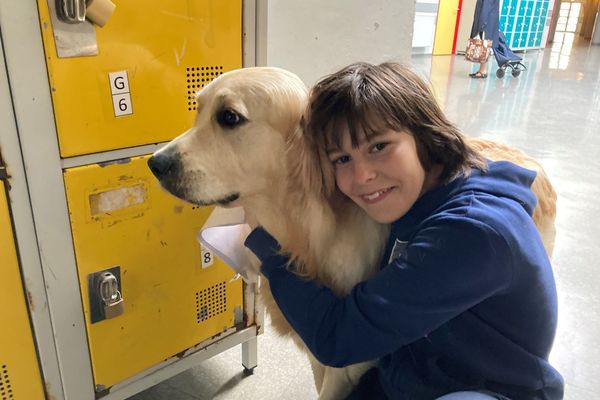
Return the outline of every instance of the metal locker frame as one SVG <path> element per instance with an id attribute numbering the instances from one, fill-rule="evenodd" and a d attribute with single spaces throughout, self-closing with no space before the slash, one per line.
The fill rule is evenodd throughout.
<path id="1" fill-rule="evenodd" d="M 51 97 L 39 22 L 36 0 L 2 0 L 0 4 L 0 99 L 0 147 L 11 178 L 10 202 L 15 225 L 15 238 L 20 255 L 22 272 L 29 300 L 29 309 L 47 396 L 52 399 L 85 400 L 96 399 L 79 286 L 62 173 L 64 168 L 151 153 L 164 144 L 143 146 L 63 159 L 60 158 Z M 254 307 L 255 324 L 230 335 L 225 334 L 188 350 L 182 358 L 175 357 L 157 365 L 113 387 L 102 399 L 123 399 L 173 376 L 231 347 L 242 344 L 242 363 L 249 369 L 256 365 L 257 335 L 262 332 L 262 316 L 254 306 L 254 288 L 246 286 L 244 291 L 245 303 Z M 266 64 L 267 0 L 243 0 L 243 67 Z"/>

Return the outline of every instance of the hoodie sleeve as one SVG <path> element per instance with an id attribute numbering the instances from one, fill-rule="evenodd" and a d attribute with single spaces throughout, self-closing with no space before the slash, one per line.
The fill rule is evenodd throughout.
<path id="1" fill-rule="evenodd" d="M 379 358 L 426 335 L 441 325 L 490 296 L 504 289 L 509 285 L 512 274 L 508 259 L 508 250 L 505 240 L 487 225 L 471 219 L 459 218 L 438 221 L 421 230 L 409 244 L 404 254 L 385 267 L 373 279 L 357 284 L 349 295 L 339 299 L 329 289 L 294 275 L 286 266 L 289 260 L 280 254 L 278 242 L 261 228 L 255 229 L 246 239 L 246 246 L 256 254 L 262 262 L 262 273 L 269 281 L 272 294 L 283 314 L 317 359 L 323 364 L 336 367 Z"/>

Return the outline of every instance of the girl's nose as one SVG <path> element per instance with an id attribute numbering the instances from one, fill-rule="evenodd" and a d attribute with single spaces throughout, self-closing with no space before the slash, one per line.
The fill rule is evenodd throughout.
<path id="1" fill-rule="evenodd" d="M 356 183 L 365 183 L 369 182 L 375 178 L 377 174 L 375 170 L 368 161 L 360 160 L 355 160 L 354 165 L 354 174 L 353 178 Z"/>

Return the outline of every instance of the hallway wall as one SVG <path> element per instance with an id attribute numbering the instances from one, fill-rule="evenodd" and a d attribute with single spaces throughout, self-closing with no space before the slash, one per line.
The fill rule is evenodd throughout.
<path id="1" fill-rule="evenodd" d="M 325 74 L 330 73 L 351 62 L 362 60 L 376 63 L 391 60 L 410 61 L 415 5 L 413 0 L 373 0 L 366 2 L 359 0 L 306 0 L 294 2 L 272 0 L 268 2 L 268 18 L 267 65 L 289 69 L 299 75 L 309 86 Z"/>
<path id="2" fill-rule="evenodd" d="M 597 14 L 600 6 L 600 0 L 586 0 L 583 5 L 583 20 L 580 34 L 583 38 L 587 39 L 591 39 L 593 32 Z"/>

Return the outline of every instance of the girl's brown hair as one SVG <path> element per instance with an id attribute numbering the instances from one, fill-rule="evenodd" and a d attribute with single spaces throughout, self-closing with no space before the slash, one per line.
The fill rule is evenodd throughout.
<path id="1" fill-rule="evenodd" d="M 398 131 L 408 131 L 414 136 L 420 161 L 424 169 L 428 171 L 434 164 L 440 164 L 444 167 L 439 182 L 444 183 L 461 174 L 467 175 L 472 168 L 485 169 L 486 165 L 482 156 L 469 146 L 456 126 L 448 120 L 438 104 L 428 84 L 407 66 L 390 62 L 377 65 L 360 62 L 350 65 L 324 78 L 315 85 L 310 94 L 306 125 L 307 131 L 321 151 L 333 145 L 341 147 L 343 131 L 348 128 L 353 146 L 357 146 L 361 137 L 370 137 L 387 129 Z"/>

